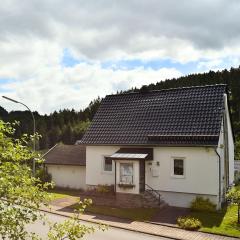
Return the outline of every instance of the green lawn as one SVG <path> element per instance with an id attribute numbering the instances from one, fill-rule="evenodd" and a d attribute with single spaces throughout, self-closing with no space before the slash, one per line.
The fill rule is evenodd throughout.
<path id="1" fill-rule="evenodd" d="M 231 206 L 226 209 L 220 212 L 213 213 L 205 212 L 191 212 L 191 214 L 190 215 L 198 219 L 202 222 L 203 227 L 200 230 L 200 231 L 219 234 L 223 234 L 236 237 L 240 237 L 240 224 L 237 224 L 237 206 Z"/>
<path id="2" fill-rule="evenodd" d="M 90 206 L 87 208 L 87 212 L 105 215 L 111 216 L 128 219 L 132 220 L 143 221 L 148 221 L 152 219 L 152 218 L 156 213 L 159 209 L 155 208 L 116 208 L 104 206 Z"/>
<path id="3" fill-rule="evenodd" d="M 58 190 L 52 189 L 54 190 L 49 190 L 48 192 L 50 195 L 52 200 L 61 199 L 61 198 L 70 197 L 70 196 L 73 197 L 77 197 L 77 193 L 76 191 L 64 190 Z"/>
<path id="4" fill-rule="evenodd" d="M 70 196 L 62 193 L 57 193 L 49 192 L 49 194 L 51 198 L 51 200 L 54 200 L 64 198 Z"/>

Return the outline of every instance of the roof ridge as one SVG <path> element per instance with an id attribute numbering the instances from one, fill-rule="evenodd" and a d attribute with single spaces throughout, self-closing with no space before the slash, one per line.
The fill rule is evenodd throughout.
<path id="1" fill-rule="evenodd" d="M 176 90 L 186 89 L 203 88 L 212 87 L 221 86 L 225 86 L 226 88 L 227 84 L 220 83 L 222 84 L 214 84 L 206 85 L 190 86 L 181 87 L 171 88 L 155 90 L 151 90 L 145 93 L 139 92 L 140 91 L 136 92 L 130 92 L 120 93 L 110 94 L 106 95 L 106 97 L 111 96 L 119 96 L 123 95 L 140 94 L 145 94 L 157 92 L 169 91 Z"/>

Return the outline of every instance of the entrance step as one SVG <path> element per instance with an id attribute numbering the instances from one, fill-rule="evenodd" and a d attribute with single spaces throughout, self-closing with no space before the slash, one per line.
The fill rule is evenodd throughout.
<path id="1" fill-rule="evenodd" d="M 164 206 L 166 206 L 166 204 L 162 199 L 160 202 L 160 206 L 159 203 L 156 199 L 150 197 L 143 193 L 139 194 L 134 194 L 120 193 L 116 193 L 116 203 L 119 207 L 136 208 L 142 208 L 140 207 L 149 208 L 161 208 Z"/>
<path id="2" fill-rule="evenodd" d="M 151 207 L 162 208 L 166 206 L 168 206 L 168 205 L 161 197 L 160 195 L 160 203 L 159 200 L 159 195 L 157 194 L 153 194 L 153 193 L 146 190 L 142 193 L 141 194 L 144 200 L 143 203 L 144 201 L 144 207 Z"/>

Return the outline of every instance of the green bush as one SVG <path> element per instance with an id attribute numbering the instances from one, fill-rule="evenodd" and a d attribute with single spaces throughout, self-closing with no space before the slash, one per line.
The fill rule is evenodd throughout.
<path id="1" fill-rule="evenodd" d="M 235 186 L 238 185 L 240 185 L 240 173 L 236 171 L 234 173 L 234 182 Z"/>
<path id="2" fill-rule="evenodd" d="M 46 182 L 51 182 L 52 180 L 52 178 L 50 174 L 42 167 L 42 168 L 37 169 L 36 172 L 36 178 L 39 178 L 43 183 Z"/>
<path id="3" fill-rule="evenodd" d="M 197 198 L 191 202 L 191 207 L 190 205 L 191 210 L 195 211 L 199 211 L 214 212 L 216 211 L 216 204 L 212 203 L 208 198 L 199 197 L 195 197 Z"/>
<path id="4" fill-rule="evenodd" d="M 107 193 L 111 192 L 111 186 L 107 185 L 99 185 L 101 184 L 97 185 L 96 190 L 96 192 L 101 193 Z"/>
<path id="5" fill-rule="evenodd" d="M 188 230 L 198 230 L 202 225 L 201 221 L 195 218 L 188 216 L 184 217 L 180 217 L 177 219 L 177 223 L 180 228 Z"/>

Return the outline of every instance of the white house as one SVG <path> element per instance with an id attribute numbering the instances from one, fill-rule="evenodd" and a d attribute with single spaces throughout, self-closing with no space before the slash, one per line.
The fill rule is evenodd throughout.
<path id="1" fill-rule="evenodd" d="M 89 188 L 93 188 L 100 184 L 105 185 L 114 185 L 116 195 L 128 196 L 137 195 L 150 190 L 155 193 L 160 193 L 162 199 L 171 206 L 189 207 L 192 200 L 197 196 L 207 197 L 219 207 L 224 200 L 227 188 L 234 182 L 234 145 L 228 106 L 226 85 L 210 85 L 212 86 L 191 87 L 147 92 L 129 93 L 110 95 L 103 100 L 96 114 L 90 127 L 78 144 L 86 147 L 86 178 L 84 184 Z"/>

